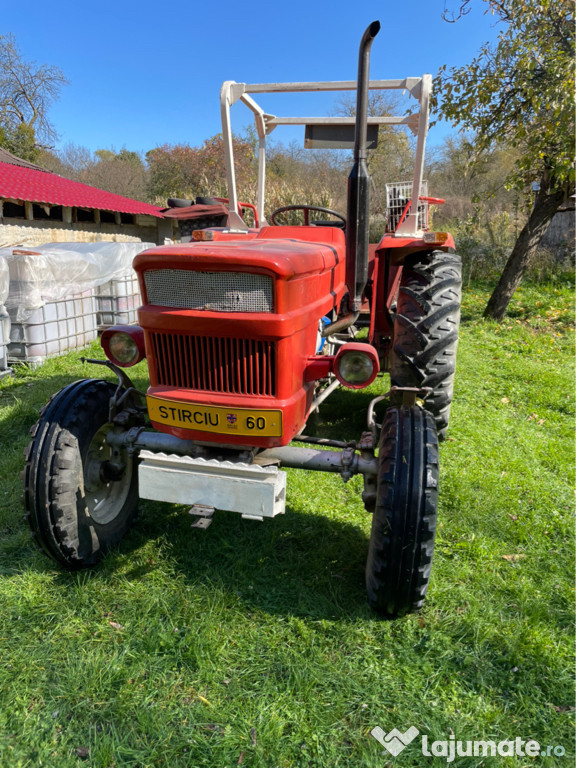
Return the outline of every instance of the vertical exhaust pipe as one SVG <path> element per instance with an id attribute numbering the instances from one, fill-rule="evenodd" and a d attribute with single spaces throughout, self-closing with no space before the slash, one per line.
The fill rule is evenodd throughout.
<path id="1" fill-rule="evenodd" d="M 347 255 L 346 268 L 346 281 L 351 299 L 351 311 L 361 310 L 363 292 L 367 283 L 368 269 L 370 178 L 366 162 L 367 156 L 367 124 L 370 52 L 372 42 L 380 30 L 380 21 L 373 21 L 363 34 L 359 50 L 354 158 L 354 163 L 348 179 L 346 246 Z"/>

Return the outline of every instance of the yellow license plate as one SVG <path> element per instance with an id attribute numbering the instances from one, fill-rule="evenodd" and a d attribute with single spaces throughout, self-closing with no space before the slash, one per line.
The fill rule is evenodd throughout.
<path id="1" fill-rule="evenodd" d="M 267 436 L 276 437 L 282 435 L 282 412 L 278 410 L 262 410 L 206 406 L 194 403 L 183 403 L 179 401 L 168 400 L 152 396 L 147 396 L 147 404 L 149 416 L 152 421 L 169 426 L 201 431 L 223 434 L 247 436 Z"/>

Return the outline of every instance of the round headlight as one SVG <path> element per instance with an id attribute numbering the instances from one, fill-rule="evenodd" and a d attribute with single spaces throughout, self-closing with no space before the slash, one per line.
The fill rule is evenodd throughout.
<path id="1" fill-rule="evenodd" d="M 109 351 L 112 357 L 118 362 L 124 364 L 128 364 L 134 362 L 139 355 L 139 350 L 137 345 L 133 338 L 128 334 L 123 332 L 118 332 L 111 336 L 108 342 Z"/>
<path id="2" fill-rule="evenodd" d="M 118 325 L 107 328 L 103 330 L 101 338 L 101 344 L 108 359 L 113 363 L 121 367 L 129 367 L 135 365 L 142 360 L 146 356 L 143 330 L 138 326 L 122 326 Z"/>
<path id="3" fill-rule="evenodd" d="M 342 346 L 334 359 L 333 372 L 343 385 L 352 388 L 362 388 L 368 386 L 375 378 L 379 370 L 379 361 L 377 352 L 370 344 L 352 342 Z"/>
<path id="4" fill-rule="evenodd" d="M 339 362 L 339 372 L 342 379 L 351 384 L 362 384 L 368 381 L 372 377 L 374 369 L 373 361 L 370 356 L 362 352 L 350 352 L 343 355 Z"/>

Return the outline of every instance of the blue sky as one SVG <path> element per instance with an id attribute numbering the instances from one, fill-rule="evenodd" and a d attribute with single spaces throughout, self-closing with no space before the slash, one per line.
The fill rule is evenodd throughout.
<path id="1" fill-rule="evenodd" d="M 55 5 L 32 0 L 27 3 L 4 3 L 0 20 L 0 32 L 13 34 L 24 57 L 42 63 L 59 65 L 70 82 L 49 114 L 60 135 L 59 146 L 72 142 L 92 149 L 109 148 L 144 151 L 164 143 L 199 143 L 220 131 L 218 94 L 222 81 L 256 82 L 355 79 L 357 66 L 357 47 L 364 28 L 376 18 L 383 26 L 373 45 L 371 77 L 388 78 L 434 74 L 443 63 L 452 66 L 467 63 L 483 43 L 497 36 L 493 18 L 484 14 L 487 3 L 474 0 L 472 12 L 454 25 L 441 19 L 443 7 L 456 8 L 459 0 L 402 0 L 398 1 L 336 0 L 332 2 L 246 3 L 221 0 L 209 3 L 154 3 L 149 0 L 102 0 L 96 5 L 61 0 Z M 276 112 L 313 114 L 317 111 L 296 101 Z M 429 137 L 434 144 L 445 135 L 448 127 L 438 126 Z"/>

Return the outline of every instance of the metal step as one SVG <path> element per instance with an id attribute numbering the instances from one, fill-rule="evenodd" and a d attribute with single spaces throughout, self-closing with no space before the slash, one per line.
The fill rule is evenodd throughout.
<path id="1" fill-rule="evenodd" d="M 260 520 L 284 513 L 286 497 L 286 473 L 273 466 L 265 467 L 239 462 L 187 457 L 141 450 L 140 454 L 139 475 L 139 493 L 141 498 L 181 504 L 199 505 L 241 513 L 243 517 Z"/>
<path id="2" fill-rule="evenodd" d="M 194 504 L 189 510 L 188 513 L 197 519 L 192 523 L 191 527 L 197 529 L 206 530 L 211 525 L 215 511 L 215 507 L 198 504 Z"/>

